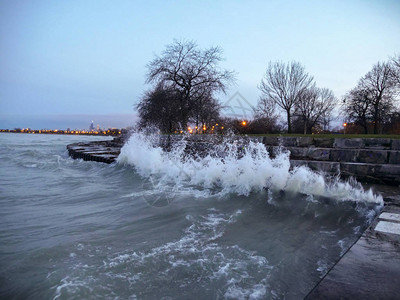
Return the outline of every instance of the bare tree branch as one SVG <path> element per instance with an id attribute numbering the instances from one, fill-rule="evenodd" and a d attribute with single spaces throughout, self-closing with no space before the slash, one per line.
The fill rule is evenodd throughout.
<path id="1" fill-rule="evenodd" d="M 200 49 L 196 43 L 192 41 L 179 41 L 175 40 L 172 44 L 168 45 L 161 55 L 153 59 L 147 66 L 148 71 L 146 81 L 146 83 L 155 84 L 156 87 L 161 86 L 169 90 L 174 90 L 179 94 L 180 108 L 179 110 L 182 127 L 186 127 L 190 118 L 195 119 L 197 123 L 199 117 L 204 111 L 208 111 L 215 115 L 215 111 L 220 109 L 217 102 L 212 96 L 218 92 L 226 92 L 226 86 L 235 82 L 235 72 L 219 68 L 219 63 L 223 60 L 222 55 L 222 49 L 218 47 L 212 47 L 208 49 Z M 209 108 L 204 106 L 214 106 L 214 109 Z"/>
<path id="2" fill-rule="evenodd" d="M 273 102 L 286 112 L 288 128 L 288 133 L 291 133 L 292 129 L 291 124 L 291 118 L 294 112 L 296 105 L 298 102 L 303 91 L 312 85 L 313 77 L 306 73 L 304 68 L 299 62 L 293 62 L 286 64 L 282 62 L 276 62 L 274 63 L 270 62 L 259 87 L 262 93 L 262 98 L 272 99 Z"/>

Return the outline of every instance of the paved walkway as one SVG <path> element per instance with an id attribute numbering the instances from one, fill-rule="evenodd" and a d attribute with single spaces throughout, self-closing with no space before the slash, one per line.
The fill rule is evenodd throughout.
<path id="1" fill-rule="evenodd" d="M 400 299 L 400 205 L 389 205 L 385 206 L 383 211 L 370 227 L 319 283 L 304 299 Z"/>

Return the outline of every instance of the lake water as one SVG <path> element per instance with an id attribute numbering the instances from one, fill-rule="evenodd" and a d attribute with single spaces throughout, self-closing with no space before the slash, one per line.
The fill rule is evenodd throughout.
<path id="1" fill-rule="evenodd" d="M 66 144 L 103 139 L 98 137 L 1 133 L 0 138 L 0 298 L 5 299 L 287 299 L 303 298 L 337 260 L 357 239 L 382 207 L 382 198 L 354 183 L 345 183 L 333 178 L 329 181 L 305 168 L 290 171 L 288 156 L 284 153 L 271 160 L 262 145 L 252 143 L 238 155 L 237 144 L 228 141 L 207 157 L 185 157 L 180 144 L 169 154 L 154 146 L 154 140 L 136 133 L 123 149 L 117 163 L 111 165 L 70 159 L 66 151 Z"/>

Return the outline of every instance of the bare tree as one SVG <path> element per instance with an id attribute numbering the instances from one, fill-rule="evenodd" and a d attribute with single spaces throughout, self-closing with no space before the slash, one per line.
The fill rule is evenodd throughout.
<path id="1" fill-rule="evenodd" d="M 168 45 L 162 55 L 157 57 L 147 65 L 148 71 L 146 83 L 151 83 L 162 84 L 167 87 L 175 89 L 183 96 L 180 100 L 180 110 L 182 127 L 186 127 L 197 101 L 217 92 L 225 92 L 227 85 L 234 82 L 234 72 L 219 68 L 219 64 L 222 60 L 222 50 L 218 47 L 212 47 L 204 50 L 200 49 L 196 43 L 191 41 L 179 41 L 175 40 L 172 44 Z"/>
<path id="2" fill-rule="evenodd" d="M 190 117 L 195 124 L 198 128 L 202 128 L 204 125 L 207 128 L 216 123 L 219 118 L 219 114 L 221 106 L 215 98 L 210 94 L 205 94 L 195 101 L 194 105 L 193 110 Z"/>
<path id="3" fill-rule="evenodd" d="M 378 62 L 360 81 L 361 87 L 368 92 L 371 98 L 372 117 L 372 121 L 374 125 L 373 130 L 374 134 L 377 134 L 381 126 L 382 121 L 386 114 L 390 111 L 393 106 L 395 99 L 395 90 L 396 86 L 393 80 L 391 67 L 389 63 L 384 63 Z"/>
<path id="4" fill-rule="evenodd" d="M 248 127 L 249 132 L 254 133 L 269 133 L 279 131 L 277 124 L 278 116 L 276 113 L 276 105 L 274 101 L 270 98 L 263 97 L 265 98 L 260 98 L 255 108 L 253 108 L 254 114 L 254 120 L 251 121 Z"/>
<path id="5" fill-rule="evenodd" d="M 359 84 L 358 86 L 346 94 L 343 100 L 342 107 L 345 118 L 349 121 L 360 126 L 364 129 L 364 133 L 368 135 L 368 125 L 372 116 L 370 115 L 372 104 L 372 96 L 369 90 L 365 89 Z"/>
<path id="6" fill-rule="evenodd" d="M 397 89 L 400 89 L 400 54 L 392 58 L 391 59 L 390 63 L 391 65 L 392 74 L 392 79 L 397 86 Z"/>
<path id="7" fill-rule="evenodd" d="M 345 95 L 343 107 L 348 120 L 363 127 L 365 133 L 368 133 L 369 124 L 373 124 L 373 133 L 376 134 L 382 131 L 387 118 L 395 108 L 396 100 L 396 94 L 398 90 L 398 85 L 394 77 L 394 63 L 385 63 L 378 62 L 367 74 L 360 79 L 356 87 Z"/>
<path id="8" fill-rule="evenodd" d="M 293 114 L 300 97 L 301 93 L 311 85 L 313 81 L 313 77 L 306 73 L 304 68 L 299 62 L 293 62 L 286 64 L 282 62 L 276 62 L 274 63 L 270 62 L 259 87 L 262 93 L 262 98 L 272 99 L 273 102 L 286 112 L 287 117 L 288 133 L 291 133 L 292 129 L 291 124 L 291 118 Z"/>
<path id="9" fill-rule="evenodd" d="M 262 97 L 264 98 L 260 98 L 255 109 L 254 110 L 254 114 L 256 118 L 276 118 L 276 105 L 272 98 Z"/>
<path id="10" fill-rule="evenodd" d="M 136 107 L 140 117 L 139 127 L 144 128 L 153 125 L 160 129 L 163 133 L 171 133 L 180 128 L 179 124 L 180 120 L 180 99 L 182 96 L 176 90 L 166 87 L 159 83 L 156 88 L 145 93 Z"/>
<path id="11" fill-rule="evenodd" d="M 336 103 L 336 99 L 333 93 L 330 89 L 324 88 L 318 88 L 314 85 L 309 88 L 304 89 L 300 95 L 300 98 L 296 105 L 297 111 L 303 123 L 304 134 L 310 133 L 313 127 L 317 125 L 322 125 L 325 119 L 329 119 L 332 112 L 335 107 Z"/>

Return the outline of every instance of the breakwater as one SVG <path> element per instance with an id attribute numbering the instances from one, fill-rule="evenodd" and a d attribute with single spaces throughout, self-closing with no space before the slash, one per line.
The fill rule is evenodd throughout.
<path id="1" fill-rule="evenodd" d="M 286 137 L 280 137 L 234 136 L 232 141 L 245 145 L 251 141 L 264 144 L 273 158 L 279 151 L 286 150 L 290 152 L 290 159 L 292 167 L 306 165 L 311 169 L 345 177 L 354 177 L 360 181 L 396 185 L 400 185 L 400 139 L 380 138 L 350 138 Z M 109 141 L 71 144 L 67 146 L 68 154 L 75 159 L 108 163 L 114 162 L 118 156 L 125 140 L 122 136 Z M 196 135 L 186 137 L 186 149 L 188 153 L 194 152 L 200 155 L 205 155 L 209 147 L 224 140 L 224 136 L 210 135 Z M 162 148 L 168 151 L 174 143 L 181 141 L 185 137 L 178 135 L 160 137 L 159 143 Z"/>

